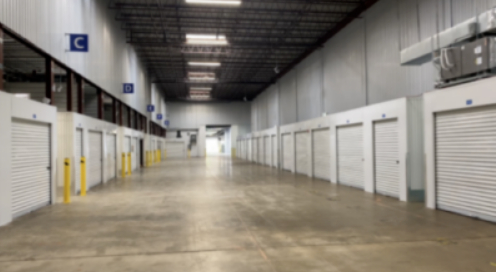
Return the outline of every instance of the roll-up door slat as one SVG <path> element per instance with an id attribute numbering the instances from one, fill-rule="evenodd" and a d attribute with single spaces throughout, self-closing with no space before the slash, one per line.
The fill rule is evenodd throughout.
<path id="1" fill-rule="evenodd" d="M 89 151 L 89 159 L 87 159 L 88 171 L 88 188 L 91 188 L 102 183 L 103 174 L 103 155 L 102 148 L 103 144 L 102 133 L 100 132 L 89 132 L 89 144 L 90 142 Z"/>
<path id="2" fill-rule="evenodd" d="M 270 136 L 266 136 L 265 138 L 264 136 L 264 152 L 265 156 L 264 163 L 266 165 L 271 165 L 271 151 L 270 140 Z"/>
<path id="3" fill-rule="evenodd" d="M 51 142 L 50 126 L 46 124 L 35 123 L 20 121 L 13 121 L 11 134 L 12 138 L 12 143 L 11 147 L 12 153 L 11 161 L 12 173 L 11 177 L 12 211 L 13 217 L 17 217 L 37 209 L 50 203 L 51 193 L 51 148 L 50 150 Z"/>
<path id="4" fill-rule="evenodd" d="M 116 135 L 112 134 L 107 134 L 107 153 L 106 157 L 107 165 L 107 169 L 106 173 L 107 177 L 107 181 L 116 178 L 116 155 L 117 157 L 116 150 Z"/>
<path id="5" fill-rule="evenodd" d="M 388 120 L 374 123 L 374 150 L 375 184 L 375 191 L 378 193 L 394 197 L 399 199 L 399 148 L 398 125 L 397 120 Z"/>
<path id="6" fill-rule="evenodd" d="M 308 165 L 309 163 L 308 148 L 309 133 L 307 132 L 300 132 L 295 134 L 296 142 L 296 172 L 300 174 L 308 174 Z"/>
<path id="7" fill-rule="evenodd" d="M 287 133 L 289 134 L 283 134 L 282 137 L 282 149 L 283 165 L 283 169 L 285 170 L 292 171 L 293 153 L 293 145 L 291 137 L 292 137 L 291 134 Z"/>
<path id="8" fill-rule="evenodd" d="M 186 156 L 185 146 L 183 142 L 168 142 L 166 143 L 167 153 L 167 157 L 170 158 L 185 158 Z"/>
<path id="9" fill-rule="evenodd" d="M 363 125 L 355 125 L 353 126 L 340 127 L 337 129 L 338 153 L 338 182 L 345 185 L 361 188 L 364 188 L 363 149 Z"/>
<path id="10" fill-rule="evenodd" d="M 75 166 L 75 180 L 77 185 L 76 185 L 79 189 L 81 182 L 81 159 L 83 156 L 83 130 L 81 129 L 76 129 L 75 140 L 76 140 L 75 145 Z"/>
<path id="11" fill-rule="evenodd" d="M 449 211 L 496 222 L 496 113 L 496 107 L 484 107 L 436 114 L 436 186 L 437 190 L 436 201 L 438 208 Z"/>
<path id="12" fill-rule="evenodd" d="M 313 172 L 315 177 L 320 178 L 326 180 L 330 180 L 331 152 L 330 147 L 330 129 L 321 129 L 313 132 L 313 146 L 312 144 L 313 152 Z"/>

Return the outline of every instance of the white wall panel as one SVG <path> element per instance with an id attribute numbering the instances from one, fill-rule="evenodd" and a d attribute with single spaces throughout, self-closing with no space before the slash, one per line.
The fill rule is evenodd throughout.
<path id="1" fill-rule="evenodd" d="M 297 109 L 296 84 L 296 79 L 295 75 L 296 71 L 291 71 L 280 80 L 279 89 L 279 99 L 280 125 L 290 124 L 298 121 L 297 116 Z"/>
<path id="2" fill-rule="evenodd" d="M 356 20 L 327 43 L 324 49 L 324 71 L 325 111 L 330 114 L 364 106 L 366 102 L 365 77 L 364 37 L 364 31 L 363 20 Z"/>
<path id="3" fill-rule="evenodd" d="M 297 73 L 297 105 L 298 120 L 307 120 L 321 116 L 322 110 L 322 51 L 318 50 L 311 55 L 304 61 L 298 65 L 296 69 Z"/>

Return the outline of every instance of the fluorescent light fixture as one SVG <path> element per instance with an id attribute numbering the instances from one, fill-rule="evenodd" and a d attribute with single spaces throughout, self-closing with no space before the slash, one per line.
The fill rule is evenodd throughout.
<path id="1" fill-rule="evenodd" d="M 190 92 L 208 92 L 212 91 L 212 88 L 210 87 L 192 87 L 194 88 L 190 88 Z"/>
<path id="2" fill-rule="evenodd" d="M 187 34 L 186 37 L 186 39 L 191 39 L 208 40 L 226 40 L 226 36 L 224 35 L 217 35 L 199 34 Z"/>
<path id="3" fill-rule="evenodd" d="M 241 1 L 239 0 L 186 0 L 186 3 L 195 4 L 201 4 L 220 5 L 228 5 L 237 6 L 241 5 Z"/>
<path id="4" fill-rule="evenodd" d="M 219 62 L 188 62 L 188 65 L 192 66 L 196 66 L 213 67 L 220 67 L 221 65 L 221 63 Z"/>
<path id="5" fill-rule="evenodd" d="M 215 81 L 216 79 L 217 78 L 203 77 L 189 77 L 189 80 L 194 81 Z"/>
<path id="6" fill-rule="evenodd" d="M 203 45 L 228 45 L 228 42 L 225 35 L 219 35 L 199 34 L 187 34 L 186 37 L 186 43 L 188 44 Z"/>
<path id="7" fill-rule="evenodd" d="M 188 77 L 214 77 L 215 79 L 215 73 L 209 72 L 188 72 Z"/>

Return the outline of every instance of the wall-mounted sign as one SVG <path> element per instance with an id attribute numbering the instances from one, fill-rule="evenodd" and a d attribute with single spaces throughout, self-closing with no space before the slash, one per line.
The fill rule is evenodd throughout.
<path id="1" fill-rule="evenodd" d="M 163 119 L 163 115 L 161 114 L 157 114 L 157 120 L 162 120 Z"/>
<path id="2" fill-rule="evenodd" d="M 471 105 L 473 104 L 473 100 L 470 99 L 466 101 L 466 105 L 470 106 Z"/>
<path id="3" fill-rule="evenodd" d="M 134 92 L 134 84 L 130 83 L 124 83 L 123 86 L 123 93 L 126 94 L 133 94 Z"/>
<path id="4" fill-rule="evenodd" d="M 384 114 L 383 113 L 382 118 L 386 118 L 386 114 Z"/>
<path id="5" fill-rule="evenodd" d="M 165 126 L 169 126 L 170 125 L 170 121 L 169 120 L 165 120 L 164 123 Z"/>
<path id="6" fill-rule="evenodd" d="M 88 52 L 89 50 L 89 38 L 87 34 L 69 34 L 70 38 L 70 51 L 73 52 Z"/>
<path id="7" fill-rule="evenodd" d="M 147 107 L 147 111 L 150 112 L 154 112 L 155 110 L 155 106 L 153 105 L 148 105 Z"/>

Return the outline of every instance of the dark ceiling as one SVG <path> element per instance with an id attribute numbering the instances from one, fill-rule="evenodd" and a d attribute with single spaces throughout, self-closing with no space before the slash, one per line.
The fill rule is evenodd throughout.
<path id="1" fill-rule="evenodd" d="M 165 94 L 168 100 L 190 100 L 189 91 L 191 87 L 212 87 L 211 100 L 233 101 L 253 98 L 330 38 L 376 1 L 366 0 L 243 0 L 240 6 L 228 6 L 186 3 L 185 0 L 112 0 L 109 9 L 116 10 L 116 20 L 122 23 L 122 29 L 126 31 L 127 41 L 135 46 L 142 61 L 147 65 L 153 80 Z M 230 44 L 226 46 L 202 46 L 186 44 L 186 34 L 204 34 L 225 35 Z M 217 79 L 214 83 L 192 82 L 188 80 L 188 72 L 204 72 L 214 72 Z M 210 61 L 221 62 L 221 67 L 192 67 L 187 64 L 191 61 Z"/>

